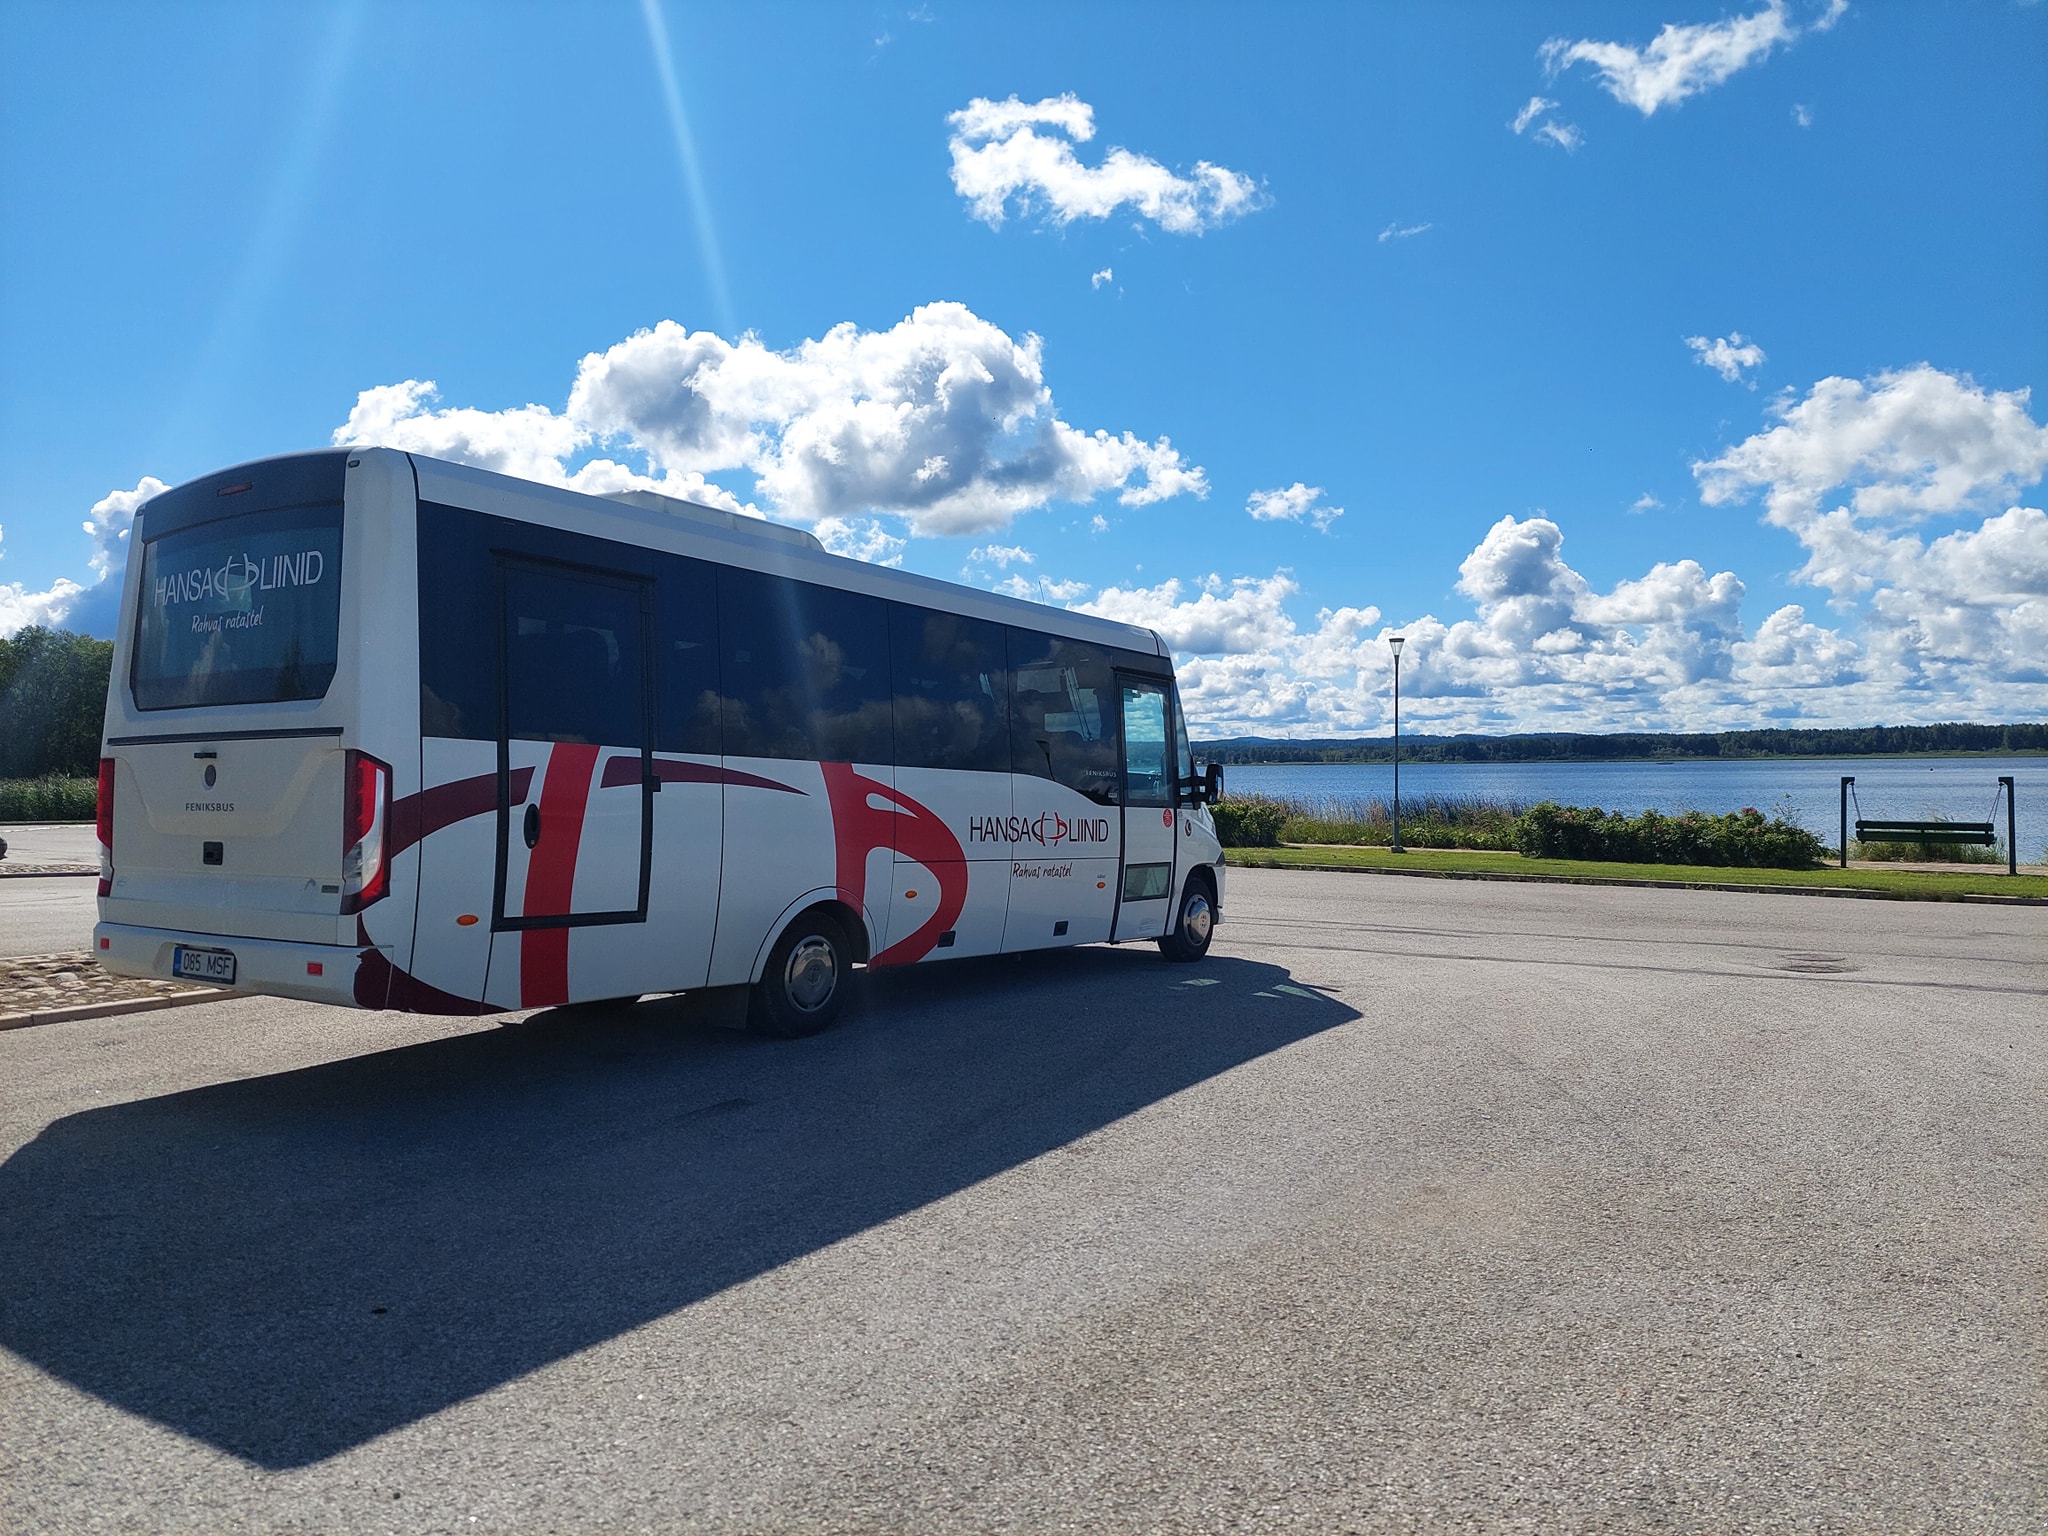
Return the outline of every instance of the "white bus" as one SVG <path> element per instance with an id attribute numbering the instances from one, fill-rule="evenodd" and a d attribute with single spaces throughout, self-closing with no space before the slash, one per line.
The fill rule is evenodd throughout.
<path id="1" fill-rule="evenodd" d="M 1220 917 L 1224 860 L 1208 810 L 1222 779 L 1194 767 L 1167 648 L 1154 632 L 836 557 L 808 533 L 643 492 L 591 497 L 388 449 L 292 455 L 244 465 L 160 493 L 138 513 L 131 540 L 100 767 L 98 958 L 109 970 L 360 1007 L 469 1014 L 748 985 L 753 1027 L 783 1037 L 825 1028 L 838 1013 L 853 968 L 1142 938 L 1179 961 L 1201 958 Z"/>

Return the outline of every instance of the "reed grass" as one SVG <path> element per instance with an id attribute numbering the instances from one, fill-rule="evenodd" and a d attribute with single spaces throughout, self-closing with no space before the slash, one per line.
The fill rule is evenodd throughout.
<path id="1" fill-rule="evenodd" d="M 95 778 L 49 775 L 35 778 L 0 779 L 0 823 L 25 822 L 92 822 L 96 816 L 97 782 Z"/>

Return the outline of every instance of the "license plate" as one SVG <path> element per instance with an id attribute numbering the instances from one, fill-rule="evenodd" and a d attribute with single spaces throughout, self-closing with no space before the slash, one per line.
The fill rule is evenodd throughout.
<path id="1" fill-rule="evenodd" d="M 174 948 L 174 974 L 180 978 L 196 980 L 224 986 L 232 986 L 236 979 L 236 956 L 229 951 L 178 946 Z"/>

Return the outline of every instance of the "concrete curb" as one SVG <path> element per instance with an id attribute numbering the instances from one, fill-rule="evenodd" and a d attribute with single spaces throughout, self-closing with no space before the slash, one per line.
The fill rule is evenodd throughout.
<path id="1" fill-rule="evenodd" d="M 1236 865 L 1244 870 L 1250 868 L 1522 883 L 1545 883 L 1793 895 L 1882 900 L 1950 902 L 2015 906 L 2048 906 L 2048 897 L 2010 896 L 1971 893 L 1935 894 L 1854 887 L 1786 885 L 1454 870 L 1408 869 L 1371 865 L 1289 863 Z"/>
<path id="2" fill-rule="evenodd" d="M 103 1018 L 235 998 L 246 995 L 229 989 L 207 987 L 185 992 L 56 1008 L 21 1014 L 0 1014 L 0 1031 Z"/>
<path id="3" fill-rule="evenodd" d="M 34 866 L 10 867 L 0 863 L 0 878 L 92 877 L 98 874 L 97 868 L 90 866 Z"/>

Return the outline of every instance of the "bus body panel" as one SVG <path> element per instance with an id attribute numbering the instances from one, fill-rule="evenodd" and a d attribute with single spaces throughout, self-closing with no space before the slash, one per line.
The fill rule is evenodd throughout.
<path id="1" fill-rule="evenodd" d="M 810 904 L 830 904 L 845 914 L 857 952 L 876 966 L 1161 934 L 1193 868 L 1207 865 L 1221 897 L 1221 851 L 1205 808 L 1133 805 L 1110 781 L 1132 755 L 1113 696 L 1060 683 L 1059 643 L 1137 660 L 1150 753 L 1173 685 L 1164 647 L 1151 632 L 829 556 L 800 532 L 647 497 L 630 506 L 387 450 L 364 449 L 246 465 L 166 492 L 139 517 L 105 731 L 116 764 L 114 886 L 102 903 L 101 958 L 122 973 L 166 976 L 179 944 L 232 949 L 242 989 L 362 1006 L 473 1013 L 757 981 L 782 929 Z M 694 569 L 762 573 L 883 601 L 876 614 L 926 613 L 912 650 L 970 618 L 1002 648 L 1056 694 L 1042 730 L 1094 730 L 1078 781 L 1013 768 L 907 766 L 754 755 L 719 751 L 677 750 L 665 680 L 677 617 L 663 559 Z M 305 529 L 339 565 L 332 677 L 316 697 L 139 705 L 132 669 L 145 602 L 143 545 L 163 527 L 200 549 L 214 525 L 249 544 L 201 551 L 286 581 L 324 566 L 288 544 Z M 355 751 L 387 771 L 386 894 L 357 913 L 342 909 L 344 770 Z M 531 581 L 565 592 L 602 588 L 641 616 L 615 622 L 579 672 L 521 643 L 551 625 L 547 599 L 507 596 Z M 521 723 L 520 698 L 585 709 L 632 653 L 643 667 L 608 719 L 635 719 L 600 733 Z M 453 715 L 422 684 L 422 634 L 459 634 L 469 712 L 452 736 L 422 726 Z M 205 499 L 239 484 L 289 484 L 275 517 L 232 524 Z M 313 506 L 304 485 L 339 476 L 339 545 Z M 1126 884 L 1130 864 L 1168 865 L 1168 891 Z M 433 519 L 435 566 L 421 568 Z"/>

